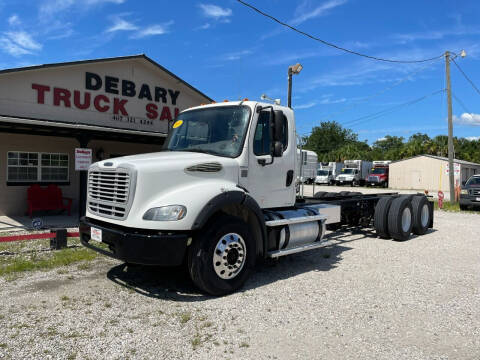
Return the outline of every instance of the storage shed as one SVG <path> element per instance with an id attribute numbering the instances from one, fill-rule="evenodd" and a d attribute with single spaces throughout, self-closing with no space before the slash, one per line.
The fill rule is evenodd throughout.
<path id="1" fill-rule="evenodd" d="M 419 155 L 414 157 L 393 162 L 390 164 L 389 175 L 389 187 L 393 189 L 409 189 L 435 191 L 441 190 L 445 192 L 449 192 L 449 173 L 448 158 L 444 157 L 429 155 Z M 455 184 L 460 184 L 474 174 L 480 174 L 480 164 L 454 159 L 454 174 Z"/>

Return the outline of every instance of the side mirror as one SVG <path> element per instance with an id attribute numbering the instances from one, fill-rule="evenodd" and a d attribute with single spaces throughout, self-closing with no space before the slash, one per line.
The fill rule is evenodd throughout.
<path id="1" fill-rule="evenodd" d="M 273 145 L 273 152 L 272 156 L 275 157 L 281 157 L 283 154 L 283 144 L 279 141 L 275 141 Z"/>
<path id="2" fill-rule="evenodd" d="M 466 185 L 466 181 L 462 181 L 462 186 L 465 186 Z"/>

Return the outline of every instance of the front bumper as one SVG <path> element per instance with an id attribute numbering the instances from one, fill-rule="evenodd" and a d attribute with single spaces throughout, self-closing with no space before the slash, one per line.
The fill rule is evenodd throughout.
<path id="1" fill-rule="evenodd" d="M 176 266 L 182 263 L 185 255 L 188 239 L 188 234 L 184 233 L 163 233 L 153 230 L 149 231 L 122 227 L 96 221 L 83 217 L 80 222 L 79 229 L 80 237 L 82 244 L 86 247 L 103 254 L 129 263 L 147 265 Z M 93 227 L 102 231 L 102 243 L 107 245 L 110 250 L 106 250 L 96 245 L 96 241 L 91 239 L 91 228 Z"/>
<path id="2" fill-rule="evenodd" d="M 460 197 L 459 201 L 460 205 L 478 207 L 480 207 L 480 201 L 476 199 L 480 199 L 480 196 L 462 195 L 460 195 Z"/>

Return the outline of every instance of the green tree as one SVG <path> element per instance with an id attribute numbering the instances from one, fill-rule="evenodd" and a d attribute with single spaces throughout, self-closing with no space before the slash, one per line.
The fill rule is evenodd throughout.
<path id="1" fill-rule="evenodd" d="M 334 121 L 330 121 L 326 122 L 321 122 L 319 126 L 313 128 L 312 132 L 309 136 L 304 138 L 305 143 L 304 148 L 316 152 L 318 157 L 319 161 L 335 161 L 335 157 L 334 152 L 346 144 L 354 143 L 358 141 L 358 135 L 354 133 L 351 129 L 345 129 L 338 123 Z"/>

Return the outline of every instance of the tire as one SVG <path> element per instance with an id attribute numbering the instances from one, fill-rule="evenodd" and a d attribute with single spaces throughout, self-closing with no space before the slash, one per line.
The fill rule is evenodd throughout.
<path id="1" fill-rule="evenodd" d="M 358 195 L 362 195 L 362 193 L 360 192 L 349 192 L 348 195 L 351 196 Z"/>
<path id="2" fill-rule="evenodd" d="M 411 201 L 413 210 L 413 225 L 412 230 L 414 234 L 418 235 L 422 235 L 426 233 L 429 227 L 431 215 L 429 206 L 427 198 L 422 195 L 414 196 Z"/>
<path id="3" fill-rule="evenodd" d="M 460 205 L 460 210 L 465 211 L 469 210 L 468 209 L 468 207 L 469 206 L 465 205 L 460 204 L 459 207 Z"/>
<path id="4" fill-rule="evenodd" d="M 320 198 L 324 197 L 325 194 L 327 194 L 327 192 L 321 191 L 320 192 L 316 192 L 313 197 L 316 198 Z"/>
<path id="5" fill-rule="evenodd" d="M 374 218 L 374 226 L 377 234 L 380 238 L 387 239 L 391 238 L 388 229 L 388 214 L 392 203 L 395 198 L 388 196 L 384 196 L 380 198 L 375 207 Z"/>
<path id="6" fill-rule="evenodd" d="M 357 181 L 353 180 L 355 181 L 352 181 L 351 186 L 354 187 L 359 185 Z"/>
<path id="7" fill-rule="evenodd" d="M 343 196 L 347 196 L 351 193 L 348 191 L 342 191 L 338 193 L 340 194 L 338 195 Z"/>
<path id="8" fill-rule="evenodd" d="M 388 214 L 388 229 L 390 236 L 394 239 L 398 241 L 404 241 L 409 239 L 412 230 L 413 224 L 413 211 L 411 201 L 411 196 L 401 196 L 394 199 L 390 207 Z"/>
<path id="9" fill-rule="evenodd" d="M 335 192 L 329 192 L 327 193 L 322 197 L 327 198 L 337 197 L 340 196 L 339 193 Z"/>
<path id="10" fill-rule="evenodd" d="M 244 221 L 232 216 L 220 216 L 208 224 L 195 238 L 188 250 L 187 265 L 190 276 L 194 284 L 203 291 L 214 296 L 222 296 L 233 292 L 242 287 L 255 265 L 256 257 L 256 247 L 248 226 Z M 231 244 L 226 248 L 222 241 L 226 245 Z M 231 259 L 226 258 L 232 254 Z M 223 275 L 219 274 L 223 270 Z M 237 269 L 232 267 L 236 265 Z"/>

